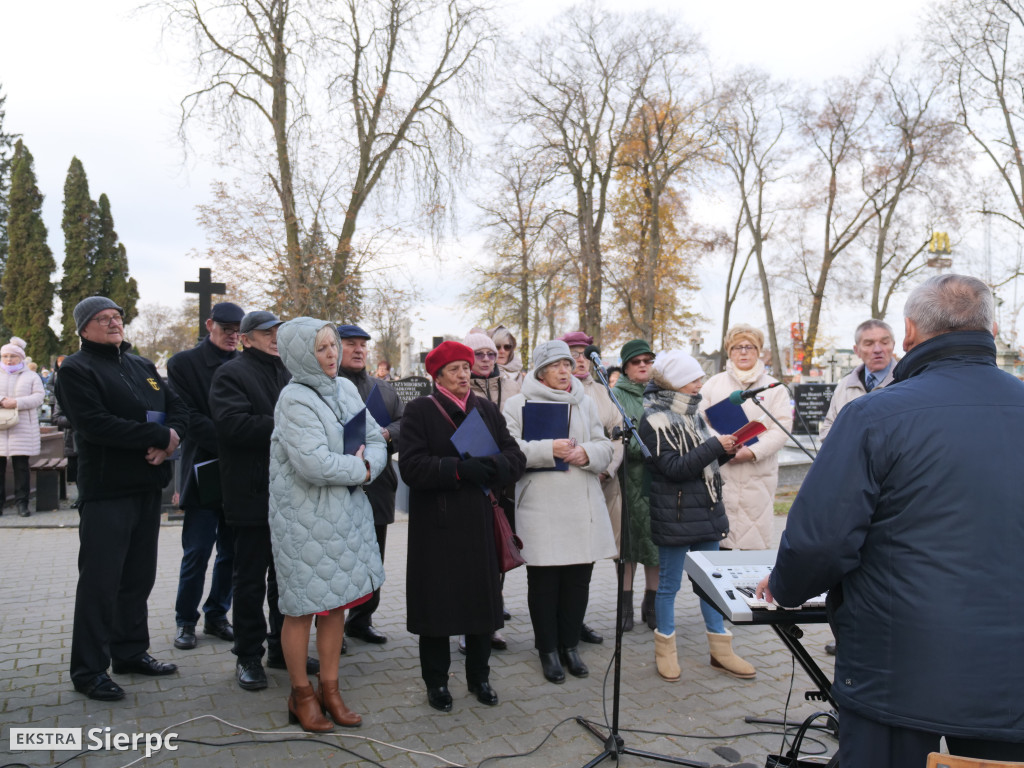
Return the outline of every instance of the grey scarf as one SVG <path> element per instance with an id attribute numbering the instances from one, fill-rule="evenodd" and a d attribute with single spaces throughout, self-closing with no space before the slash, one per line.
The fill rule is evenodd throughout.
<path id="1" fill-rule="evenodd" d="M 660 453 L 662 442 L 682 454 L 700 445 L 712 437 L 705 421 L 697 409 L 702 398 L 700 394 L 690 395 L 668 389 L 660 389 L 652 392 L 645 392 L 643 401 L 646 417 L 657 438 L 656 453 Z M 717 459 L 703 468 L 704 481 L 713 503 L 720 501 L 722 483 Z"/>

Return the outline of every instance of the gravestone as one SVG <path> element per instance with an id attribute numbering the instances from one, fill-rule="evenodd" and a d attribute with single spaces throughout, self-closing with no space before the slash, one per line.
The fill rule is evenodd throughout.
<path id="1" fill-rule="evenodd" d="M 836 385 L 827 383 L 804 383 L 793 385 L 795 413 L 793 429 L 794 434 L 803 435 L 817 435 L 819 424 L 827 414 L 830 402 Z"/>
<path id="2" fill-rule="evenodd" d="M 419 397 L 430 395 L 432 391 L 432 384 L 430 380 L 425 377 L 417 376 L 411 376 L 390 382 L 393 387 L 404 404 L 408 404 L 410 401 Z"/>

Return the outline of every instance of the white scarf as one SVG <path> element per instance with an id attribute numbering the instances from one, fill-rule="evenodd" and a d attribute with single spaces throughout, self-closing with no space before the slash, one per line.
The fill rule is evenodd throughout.
<path id="1" fill-rule="evenodd" d="M 744 386 L 744 388 L 748 388 L 753 384 L 764 374 L 765 370 L 764 364 L 759 358 L 753 367 L 745 371 L 736 368 L 731 359 L 726 361 L 726 371 L 736 380 Z"/>

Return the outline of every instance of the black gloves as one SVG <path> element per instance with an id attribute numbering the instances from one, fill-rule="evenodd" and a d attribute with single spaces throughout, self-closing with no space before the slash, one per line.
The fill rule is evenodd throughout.
<path id="1" fill-rule="evenodd" d="M 493 461 L 488 458 L 471 457 L 460 462 L 457 466 L 457 472 L 459 480 L 464 483 L 468 483 L 479 486 L 489 486 L 495 475 L 495 466 Z"/>
<path id="2" fill-rule="evenodd" d="M 513 476 L 510 464 L 506 457 L 501 455 L 497 455 L 489 458 L 495 463 L 494 484 L 496 488 L 504 488 L 512 483 Z"/>

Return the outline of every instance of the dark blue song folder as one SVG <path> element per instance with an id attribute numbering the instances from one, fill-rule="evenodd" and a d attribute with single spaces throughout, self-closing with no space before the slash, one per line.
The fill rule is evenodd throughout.
<path id="1" fill-rule="evenodd" d="M 529 401 L 524 404 L 522 412 L 522 440 L 529 441 L 552 439 L 565 439 L 569 437 L 570 405 L 566 403 L 558 403 Z M 563 460 L 555 458 L 553 467 L 537 468 L 531 468 L 527 471 L 568 471 L 569 465 Z"/>
<path id="2" fill-rule="evenodd" d="M 375 383 L 365 402 L 366 409 L 381 428 L 387 428 L 391 421 L 391 418 L 383 399 L 379 386 Z"/>
<path id="3" fill-rule="evenodd" d="M 354 455 L 358 451 L 359 447 L 365 444 L 366 426 L 366 407 L 358 411 L 352 418 L 343 425 L 344 433 L 343 432 L 344 450 L 344 454 Z"/>
<path id="4" fill-rule="evenodd" d="M 705 415 L 712 428 L 721 435 L 729 435 L 734 433 L 749 422 L 741 406 L 733 403 L 727 398 L 706 409 Z M 759 441 L 754 436 L 747 444 L 752 445 Z"/>
<path id="5" fill-rule="evenodd" d="M 477 409 L 470 411 L 463 422 L 452 436 L 451 441 L 462 458 L 473 457 L 485 457 L 495 455 L 501 451 Z"/>

